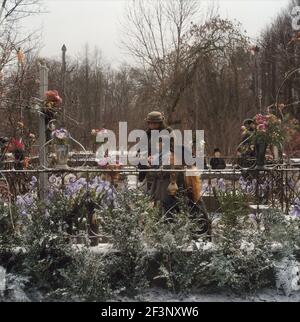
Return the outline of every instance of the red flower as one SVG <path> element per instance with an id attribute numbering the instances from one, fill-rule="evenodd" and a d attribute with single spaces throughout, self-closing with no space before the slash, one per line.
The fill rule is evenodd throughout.
<path id="1" fill-rule="evenodd" d="M 22 141 L 15 138 L 12 138 L 9 144 L 8 148 L 8 152 L 12 152 L 16 150 L 25 150 L 25 146 L 23 142 Z"/>

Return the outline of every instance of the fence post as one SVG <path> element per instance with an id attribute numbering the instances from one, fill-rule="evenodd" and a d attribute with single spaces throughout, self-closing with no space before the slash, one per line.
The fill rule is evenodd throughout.
<path id="1" fill-rule="evenodd" d="M 61 49 L 62 51 L 62 61 L 61 78 L 62 96 L 63 103 L 62 106 L 62 126 L 65 127 L 65 107 L 66 109 L 65 102 L 65 90 L 66 72 L 66 53 L 67 49 L 65 45 L 63 45 Z"/>
<path id="2" fill-rule="evenodd" d="M 39 113 L 39 146 L 40 150 L 39 155 L 40 165 L 43 166 L 41 165 L 47 166 L 46 147 L 43 149 L 40 148 L 46 143 L 46 133 L 45 120 L 45 116 L 43 113 Z M 44 100 L 44 97 L 45 93 L 48 89 L 48 69 L 45 63 L 40 63 L 39 66 L 39 76 L 40 82 L 39 95 L 41 100 Z M 40 173 L 39 177 L 40 183 L 40 187 L 39 192 L 41 201 L 42 200 L 46 200 L 46 194 L 48 186 L 48 177 L 47 173 Z"/>

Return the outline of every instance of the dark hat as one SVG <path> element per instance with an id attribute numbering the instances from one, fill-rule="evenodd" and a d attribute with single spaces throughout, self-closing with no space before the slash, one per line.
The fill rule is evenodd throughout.
<path id="1" fill-rule="evenodd" d="M 146 119 L 145 120 L 145 121 L 150 122 L 157 123 L 155 122 L 159 123 L 164 121 L 165 119 L 162 113 L 157 111 L 153 111 L 148 114 Z"/>

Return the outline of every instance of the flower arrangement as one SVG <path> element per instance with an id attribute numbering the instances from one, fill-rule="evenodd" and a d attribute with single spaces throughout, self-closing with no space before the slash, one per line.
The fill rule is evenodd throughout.
<path id="1" fill-rule="evenodd" d="M 63 128 L 59 128 L 61 129 L 54 130 L 52 133 L 52 138 L 55 140 L 56 144 L 61 145 L 67 145 L 69 140 L 70 136 L 69 132 L 65 129 Z"/>
<path id="2" fill-rule="evenodd" d="M 59 108 L 62 102 L 62 100 L 58 93 L 59 92 L 55 90 L 52 90 L 45 92 L 45 101 L 44 101 L 46 109 L 47 108 Z"/>
<path id="3" fill-rule="evenodd" d="M 289 114 L 284 115 L 282 120 L 273 114 L 271 113 L 265 114 L 267 115 L 257 114 L 254 119 L 256 131 L 254 133 L 253 139 L 257 139 L 261 138 L 265 140 L 266 143 L 272 145 L 276 146 L 280 146 L 284 143 L 289 142 L 297 132 L 299 126 L 298 122 L 295 118 L 291 118 Z"/>
<path id="4" fill-rule="evenodd" d="M 52 120 L 58 111 L 62 102 L 62 100 L 56 90 L 52 90 L 45 92 L 45 98 L 42 110 L 46 117 L 45 119 L 47 124 Z"/>
<path id="5" fill-rule="evenodd" d="M 25 154 L 25 145 L 22 139 L 12 138 L 9 143 L 7 149 L 7 151 L 13 154 L 15 163 L 15 169 L 22 169 L 24 165 L 26 165 L 25 166 L 29 164 L 24 164 Z"/>
<path id="6" fill-rule="evenodd" d="M 281 119 L 280 119 L 273 114 L 269 113 L 267 115 L 257 114 L 254 118 L 255 126 L 256 130 L 254 133 L 253 137 L 254 141 L 260 140 L 263 139 L 267 144 L 276 145 L 276 146 L 281 145 L 285 141 L 286 135 L 283 128 Z"/>

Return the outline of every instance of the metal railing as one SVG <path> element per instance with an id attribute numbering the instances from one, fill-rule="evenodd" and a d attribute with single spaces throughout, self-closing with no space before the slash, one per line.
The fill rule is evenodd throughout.
<path id="1" fill-rule="evenodd" d="M 201 176 L 202 192 L 202 196 L 215 196 L 218 191 L 229 192 L 240 192 L 248 195 L 250 200 L 257 204 L 267 204 L 271 206 L 280 206 L 286 213 L 293 202 L 300 194 L 300 168 L 283 165 L 275 168 L 265 168 L 264 170 L 248 169 L 235 169 L 213 170 L 209 169 L 205 170 L 197 170 L 197 174 Z M 61 178 L 62 182 L 71 175 L 77 178 L 84 178 L 91 180 L 96 177 L 102 177 L 106 180 L 110 181 L 119 187 L 137 188 L 139 184 L 137 178 L 139 172 L 172 172 L 185 173 L 188 169 L 147 169 L 138 169 L 135 167 L 129 166 L 116 169 L 101 169 L 92 167 L 74 168 L 71 167 L 65 170 L 47 169 L 27 169 L 23 170 L 5 169 L 0 169 L 0 180 L 2 180 L 2 191 L 4 184 L 4 178 L 8 185 L 7 190 L 10 191 L 13 200 L 20 194 L 28 192 L 30 180 L 34 176 L 38 177 L 39 174 L 44 173 L 49 177 L 53 176 Z"/>
<path id="2" fill-rule="evenodd" d="M 96 192 L 100 186 L 110 190 L 114 197 L 125 189 L 134 189 L 139 187 L 138 178 L 139 173 L 146 171 L 131 167 L 122 167 L 117 169 L 81 168 L 73 168 L 67 169 L 28 169 L 24 170 L 4 169 L 0 170 L 0 201 L 12 205 L 22 201 L 27 202 L 33 194 L 37 197 L 42 189 L 38 179 L 41 173 L 47 174 L 49 181 L 44 195 L 58 192 L 63 193 L 66 198 L 75 212 L 77 204 L 88 199 L 91 189 Z M 202 199 L 208 212 L 210 221 L 219 211 L 218 195 L 222 193 L 241 193 L 245 195 L 249 203 L 249 211 L 258 212 L 267 207 L 280 209 L 288 215 L 294 205 L 300 202 L 300 168 L 282 165 L 274 168 L 267 168 L 263 170 L 249 169 L 244 170 L 234 168 L 222 170 L 198 170 L 201 179 L 202 191 L 201 190 Z M 86 224 L 85 228 L 94 246 L 100 241 L 106 241 L 107 236 L 103 235 L 93 219 L 93 206 L 90 212 L 86 214 Z M 84 235 L 77 227 L 69 229 L 66 233 L 69 237 L 78 241 Z M 78 185 L 83 192 L 80 198 L 76 197 L 74 185 Z M 187 169 L 177 169 L 177 173 L 184 173 Z M 159 169 L 155 171 L 164 172 L 175 171 Z M 149 172 L 154 171 L 149 168 Z"/>

